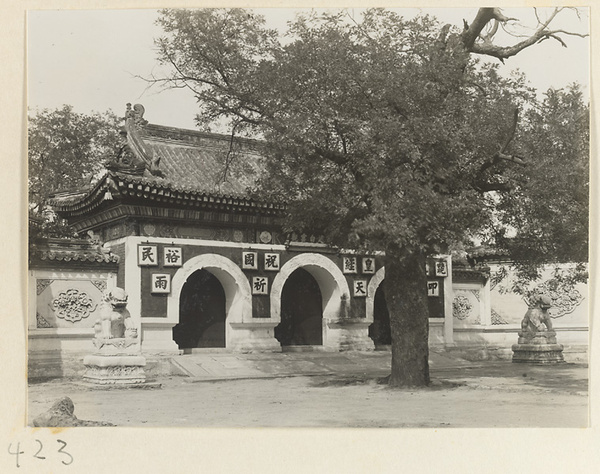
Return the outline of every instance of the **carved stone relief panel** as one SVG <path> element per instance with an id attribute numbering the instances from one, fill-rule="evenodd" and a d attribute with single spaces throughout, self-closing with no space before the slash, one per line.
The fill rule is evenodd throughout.
<path id="1" fill-rule="evenodd" d="M 56 328 L 91 328 L 98 316 L 102 300 L 102 293 L 108 287 L 107 279 L 97 275 L 90 274 L 89 279 L 82 278 L 82 274 L 65 274 L 64 277 L 49 279 L 36 279 L 36 319 L 30 323 L 39 329 Z"/>
<path id="2" fill-rule="evenodd" d="M 454 289 L 453 312 L 454 324 L 457 326 L 481 325 L 481 312 L 480 303 L 481 293 L 479 289 Z"/>
<path id="3" fill-rule="evenodd" d="M 551 289 L 547 282 L 543 282 L 535 287 L 530 294 L 542 294 L 551 298 L 552 302 L 552 306 L 548 311 L 552 319 L 560 318 L 571 313 L 583 302 L 584 298 L 577 289 L 572 289 L 566 292 L 563 288 Z M 532 306 L 528 297 L 523 297 L 524 300 L 528 306 Z"/>
<path id="4" fill-rule="evenodd" d="M 98 302 L 88 296 L 88 294 L 75 288 L 70 288 L 65 291 L 58 294 L 52 301 L 51 306 L 54 311 L 56 317 L 72 323 L 75 323 L 89 317 L 91 313 L 97 308 Z"/>

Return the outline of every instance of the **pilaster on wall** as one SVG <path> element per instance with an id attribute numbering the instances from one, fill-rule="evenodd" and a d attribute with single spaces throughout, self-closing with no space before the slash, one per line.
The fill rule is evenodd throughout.
<path id="1" fill-rule="evenodd" d="M 446 260 L 448 272 L 448 276 L 444 280 L 443 290 L 444 296 L 444 341 L 446 346 L 454 346 L 453 312 L 453 304 L 454 296 L 453 289 L 452 266 L 452 259 L 451 255 L 440 256 Z"/>
<path id="2" fill-rule="evenodd" d="M 490 278 L 488 278 L 482 290 L 482 296 L 481 319 L 482 325 L 488 326 L 492 326 L 491 313 L 491 285 Z"/>
<path id="3" fill-rule="evenodd" d="M 139 237 L 127 237 L 125 244 L 125 255 L 124 264 L 125 268 L 124 275 L 124 289 L 128 296 L 128 300 L 127 309 L 129 310 L 131 317 L 134 321 L 139 335 L 142 336 L 141 327 L 141 270 L 137 263 L 137 245 L 143 240 Z"/>

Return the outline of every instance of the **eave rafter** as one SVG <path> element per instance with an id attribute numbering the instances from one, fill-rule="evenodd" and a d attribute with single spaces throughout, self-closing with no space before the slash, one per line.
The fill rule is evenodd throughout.
<path id="1" fill-rule="evenodd" d="M 191 189 L 182 189 L 167 185 L 159 184 L 139 177 L 129 176 L 119 173 L 110 172 L 86 195 L 72 202 L 66 202 L 58 197 L 53 200 L 52 204 L 57 212 L 66 217 L 82 216 L 91 212 L 102 204 L 111 201 L 119 201 L 125 203 L 135 200 L 141 200 L 172 206 L 223 210 L 233 212 L 254 213 L 264 215 L 280 215 L 284 213 L 286 208 L 285 203 L 279 203 L 255 200 L 240 196 L 213 194 Z"/>

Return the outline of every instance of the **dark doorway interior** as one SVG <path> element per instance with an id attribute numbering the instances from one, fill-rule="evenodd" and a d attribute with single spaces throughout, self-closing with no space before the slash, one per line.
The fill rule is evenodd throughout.
<path id="1" fill-rule="evenodd" d="M 387 345 L 391 345 L 391 334 L 389 314 L 385 298 L 383 284 L 380 284 L 375 294 L 374 303 L 374 322 L 369 327 L 369 336 L 374 342 L 375 346 Z"/>
<path id="2" fill-rule="evenodd" d="M 288 278 L 283 288 L 281 296 L 281 322 L 275 329 L 275 336 L 282 346 L 299 345 L 322 345 L 322 298 L 318 283 L 310 273 L 302 269 L 296 269 Z"/>
<path id="3" fill-rule="evenodd" d="M 219 280 L 207 270 L 198 270 L 189 276 L 181 291 L 180 300 L 180 322 L 173 329 L 173 337 L 180 349 L 225 347 L 225 321 L 226 317 L 225 304 L 225 292 Z"/>

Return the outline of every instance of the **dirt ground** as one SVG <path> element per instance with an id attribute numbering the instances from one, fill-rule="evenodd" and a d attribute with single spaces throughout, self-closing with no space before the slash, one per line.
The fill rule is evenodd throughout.
<path id="1" fill-rule="evenodd" d="M 432 385 L 420 390 L 392 389 L 380 382 L 379 374 L 347 374 L 244 379 L 238 380 L 202 381 L 176 376 L 157 379 L 162 388 L 146 389 L 105 389 L 91 388 L 78 381 L 55 380 L 29 384 L 29 423 L 61 397 L 68 396 L 74 401 L 76 417 L 84 420 L 105 421 L 118 426 L 185 427 L 368 427 L 398 428 L 407 427 L 436 428 L 449 427 L 588 427 L 588 385 L 587 366 L 583 364 L 562 364 L 558 366 L 531 366 L 501 362 L 432 370 Z"/>

